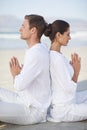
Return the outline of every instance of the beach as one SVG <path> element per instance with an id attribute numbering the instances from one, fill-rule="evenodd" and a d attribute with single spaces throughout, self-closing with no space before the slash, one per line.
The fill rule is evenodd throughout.
<path id="1" fill-rule="evenodd" d="M 77 47 L 73 47 L 69 48 L 71 47 L 67 48 L 68 47 L 63 48 L 63 50 L 64 54 L 68 57 L 67 58 L 71 59 L 71 54 L 76 53 L 81 57 L 81 68 L 80 73 L 78 79 L 78 85 L 77 83 L 78 87 L 77 90 L 82 90 L 87 89 L 87 46 L 79 46 Z"/>
<path id="2" fill-rule="evenodd" d="M 24 58 L 25 50 L 19 49 L 20 50 L 11 49 L 13 50 L 10 49 L 8 50 L 1 50 L 0 53 L 0 65 L 1 63 L 0 72 L 0 86 L 3 87 L 13 90 L 13 78 L 10 72 L 9 63 L 10 59 L 14 56 L 17 57 L 21 65 L 23 62 Z"/>
<path id="3" fill-rule="evenodd" d="M 71 60 L 71 54 L 76 53 L 78 53 L 81 58 L 81 70 L 78 79 L 77 87 L 77 91 L 80 91 L 87 90 L 87 18 L 86 14 L 87 10 L 87 2 L 86 0 L 80 1 L 82 0 L 72 0 L 68 1 L 60 0 L 51 1 L 47 0 L 42 1 L 38 0 L 36 1 L 30 0 L 32 1 L 26 0 L 19 1 L 17 0 L 13 1 L 9 0 L 4 0 L 0 1 L 0 30 L 0 88 L 5 88 L 12 91 L 16 91 L 14 87 L 13 86 L 14 80 L 10 72 L 9 62 L 13 56 L 17 57 L 20 64 L 20 65 L 24 63 L 24 60 L 25 52 L 27 48 L 26 40 L 26 36 L 25 36 L 24 40 L 20 38 L 20 32 L 21 34 L 20 28 L 22 28 L 26 29 L 24 23 L 24 19 L 25 15 L 36 14 L 34 13 L 39 14 L 43 16 L 47 22 L 50 27 L 52 22 L 56 20 L 63 20 L 68 22 L 70 26 L 69 34 L 68 35 L 72 38 L 69 41 L 68 45 L 62 48 L 62 51 L 66 57 L 70 60 Z M 48 122 L 39 123 L 31 125 L 19 125 L 2 122 L 0 120 L 0 130 L 87 130 L 87 119 L 86 121 L 70 122 L 60 122 L 58 123 Z M 50 48 L 49 46 L 51 42 L 48 37 L 43 36 L 42 34 L 41 41 L 41 42 L 46 44 L 48 48 Z M 3 106 L 3 110 L 9 111 L 8 110 L 7 104 L 6 108 L 4 107 Z M 1 109 L 3 104 L 0 100 L 1 105 L 0 108 L 1 113 L 2 113 Z M 47 30 L 52 32 L 52 27 L 50 31 L 49 29 Z M 1 114 L 0 115 L 3 118 Z M 38 95 L 40 94 L 39 92 Z M 10 112 L 10 107 L 9 110 Z M 0 99 L 1 100 L 1 96 Z"/>
<path id="4" fill-rule="evenodd" d="M 21 65 L 22 63 L 23 65 L 24 57 L 26 49 L 8 49 L 6 50 L 1 50 L 0 53 L 0 87 L 3 87 L 13 91 L 15 91 L 13 87 L 13 80 L 12 76 L 10 72 L 9 66 L 9 62 L 11 58 L 11 57 L 16 56 L 18 59 Z M 30 130 L 28 129 L 33 130 L 61 130 L 59 129 L 64 130 L 86 130 L 87 128 L 87 121 L 81 121 L 83 122 L 63 123 L 58 123 L 44 122 L 46 123 L 32 125 L 24 126 L 9 124 L 1 122 L 0 125 L 0 130 L 2 129 L 11 130 L 9 129 L 14 130 L 23 130 L 21 129 Z M 79 91 L 87 89 L 87 46 L 80 46 L 78 47 L 64 47 L 62 50 L 62 51 L 65 55 L 66 57 L 70 59 L 71 55 L 71 54 L 75 52 L 79 54 L 81 58 L 81 69 L 78 81 L 78 88 L 77 90 Z"/>
<path id="5" fill-rule="evenodd" d="M 14 56 L 18 58 L 20 64 L 23 64 L 24 58 L 25 53 L 26 49 L 8 49 L 6 50 L 1 50 L 0 53 L 0 86 L 3 87 L 13 90 L 13 78 L 10 72 L 9 63 L 9 62 L 11 58 L 12 57 Z M 87 51 L 87 46 L 81 46 L 77 47 L 64 47 L 62 50 L 62 51 L 69 60 L 71 59 L 71 54 L 75 53 L 74 52 L 78 53 L 81 58 L 81 70 L 79 76 L 78 82 L 80 82 L 87 81 Z M 86 86 L 87 86 L 87 82 L 86 83 L 83 87 L 82 85 L 83 89 L 85 85 Z"/>

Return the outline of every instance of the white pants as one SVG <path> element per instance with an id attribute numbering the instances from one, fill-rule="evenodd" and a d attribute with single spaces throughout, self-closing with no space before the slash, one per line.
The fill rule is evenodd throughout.
<path id="1" fill-rule="evenodd" d="M 77 121 L 86 120 L 87 118 L 87 91 L 79 91 L 81 92 L 77 92 L 76 97 L 76 102 L 74 103 L 66 104 L 58 105 L 54 105 L 53 108 L 50 109 L 50 115 L 48 115 L 48 121 L 57 122 L 70 122 Z"/>
<path id="2" fill-rule="evenodd" d="M 11 91 L 7 90 L 3 88 L 0 88 L 0 121 L 6 122 L 9 123 L 24 125 L 32 124 L 41 122 L 45 122 L 46 120 L 46 114 L 42 112 L 38 109 L 32 106 L 27 107 L 22 103 L 20 101 L 18 97 L 18 94 Z"/>

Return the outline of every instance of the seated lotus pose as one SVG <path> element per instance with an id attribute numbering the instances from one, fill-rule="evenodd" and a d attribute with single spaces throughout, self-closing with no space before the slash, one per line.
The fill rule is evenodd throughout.
<path id="1" fill-rule="evenodd" d="M 50 56 L 50 70 L 51 78 L 52 96 L 52 100 L 49 113 L 48 116 L 48 121 L 57 122 L 64 122 L 75 121 L 79 121 L 87 119 L 87 91 L 82 91 L 78 92 L 76 91 L 77 87 L 77 82 L 81 66 L 81 58 L 75 53 L 71 55 L 71 61 L 68 61 L 68 60 L 64 55 L 62 52 L 61 47 L 63 46 L 67 46 L 68 43 L 71 38 L 70 35 L 70 26 L 66 21 L 60 20 L 55 20 L 51 25 L 50 23 L 48 27 L 45 31 L 45 36 L 48 36 L 51 41 Z"/>
<path id="2" fill-rule="evenodd" d="M 29 48 L 27 50 L 25 55 L 24 64 L 22 67 L 20 66 L 17 58 L 13 56 L 10 62 L 10 70 L 12 75 L 14 79 L 14 85 L 13 85 L 16 91 L 17 92 L 12 92 L 4 88 L 0 88 L 0 121 L 16 124 L 22 125 L 35 124 L 33 123 L 46 122 L 47 110 L 50 104 L 51 98 L 50 82 L 49 65 L 49 51 L 47 47 L 40 41 L 41 37 L 43 34 L 47 25 L 47 24 L 42 16 L 41 16 L 33 14 L 30 15 L 26 15 L 23 22 L 21 29 L 20 27 L 21 39 L 26 40 L 27 44 Z"/>

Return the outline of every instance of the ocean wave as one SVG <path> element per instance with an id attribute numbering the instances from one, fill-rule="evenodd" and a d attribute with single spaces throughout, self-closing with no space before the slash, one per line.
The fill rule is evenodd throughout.
<path id="1" fill-rule="evenodd" d="M 71 38 L 74 39 L 83 41 L 87 41 L 87 31 L 76 31 L 78 32 L 71 33 Z"/>
<path id="2" fill-rule="evenodd" d="M 0 39 L 19 39 L 20 38 L 20 34 L 0 34 Z"/>
<path id="3" fill-rule="evenodd" d="M 76 32 L 71 32 L 71 38 L 77 40 L 83 41 L 87 41 L 87 31 L 78 31 Z M 20 38 L 20 34 L 16 33 L 11 33 L 13 34 L 9 33 L 3 33 L 5 34 L 1 33 L 0 34 L 0 39 L 19 39 Z M 44 37 L 45 39 L 45 36 Z"/>

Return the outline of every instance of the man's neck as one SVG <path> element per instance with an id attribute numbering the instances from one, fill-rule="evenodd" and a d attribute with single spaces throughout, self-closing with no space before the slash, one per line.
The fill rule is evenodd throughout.
<path id="1" fill-rule="evenodd" d="M 29 48 L 30 48 L 35 45 L 40 43 L 40 40 L 30 40 L 28 41 L 27 42 Z"/>

